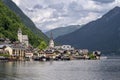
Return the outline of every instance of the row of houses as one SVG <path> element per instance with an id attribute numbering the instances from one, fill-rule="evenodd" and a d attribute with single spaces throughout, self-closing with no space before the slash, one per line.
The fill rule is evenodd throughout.
<path id="1" fill-rule="evenodd" d="M 49 42 L 49 46 L 45 49 L 44 50 L 40 50 L 37 48 L 33 49 L 33 47 L 29 45 L 29 40 L 27 35 L 22 35 L 22 32 L 20 28 L 18 31 L 18 40 L 20 41 L 17 41 L 11 44 L 9 39 L 6 39 L 0 38 L 0 56 L 4 55 L 8 55 L 9 59 L 12 60 L 26 60 L 26 58 L 29 59 L 38 59 L 38 60 L 40 59 L 41 61 L 41 58 L 46 59 L 56 59 L 54 60 L 59 59 L 88 59 L 90 58 L 88 49 L 76 49 L 70 45 L 63 45 L 55 46 L 54 43 L 52 36 L 52 35 L 51 33 L 51 38 Z M 94 56 L 99 59 L 101 53 L 98 51 L 96 51 L 92 53 L 93 55 Z"/>
<path id="2" fill-rule="evenodd" d="M 52 32 L 51 34 L 51 38 L 49 42 L 49 45 L 46 49 L 42 50 L 36 50 L 36 54 L 37 54 L 34 58 L 37 60 L 43 60 L 41 59 L 45 60 L 45 58 L 49 60 L 64 60 L 79 59 L 90 59 L 91 57 L 91 55 L 89 54 L 92 54 L 92 57 L 94 57 L 94 59 L 99 59 L 100 56 L 98 54 L 99 51 L 96 51 L 92 53 L 88 52 L 90 51 L 87 49 L 76 49 L 70 45 L 60 45 L 56 46 L 54 45 L 54 41 L 52 36 Z"/>
<path id="3" fill-rule="evenodd" d="M 16 43 L 12 44 L 4 44 L 0 45 L 0 54 L 2 54 L 9 55 L 9 59 L 14 60 L 25 60 L 26 57 L 32 57 L 33 55 L 32 49 L 28 48 L 26 48 L 20 43 Z"/>
<path id="4" fill-rule="evenodd" d="M 76 50 L 72 48 L 67 49 L 65 48 L 49 48 L 48 50 L 48 48 L 44 50 L 35 49 L 31 48 L 25 48 L 22 44 L 18 43 L 14 43 L 16 44 L 4 44 L 0 45 L 0 54 L 7 54 L 9 55 L 9 59 L 12 60 L 26 60 L 26 58 L 30 59 L 34 59 L 39 58 L 39 61 L 41 57 L 42 58 L 52 60 L 56 60 L 60 59 L 58 60 L 63 59 L 61 60 L 69 59 L 67 60 L 76 59 L 89 59 L 89 51 L 86 49 L 80 49 Z M 94 57 L 95 55 L 98 60 L 100 56 L 100 52 L 98 51 L 94 51 L 93 53 Z"/>
<path id="5" fill-rule="evenodd" d="M 23 31 L 19 28 L 17 33 L 18 39 L 19 40 L 11 43 L 11 41 L 9 39 L 5 38 L 0 38 L 0 56 L 8 55 L 9 57 L 9 59 L 14 60 L 25 60 L 25 57 L 32 57 L 33 55 L 33 51 L 31 50 L 33 50 L 31 46 L 29 44 L 29 40 L 27 35 L 23 35 L 22 32 Z"/>
<path id="6" fill-rule="evenodd" d="M 52 36 L 52 32 L 51 34 L 51 38 L 50 39 L 48 48 L 43 51 L 40 51 L 38 54 L 40 57 L 44 55 L 45 58 L 46 56 L 52 58 L 53 59 L 59 56 L 60 57 L 68 57 L 72 59 L 88 59 L 92 58 L 95 59 L 99 59 L 100 57 L 101 52 L 99 51 L 93 51 L 92 53 L 88 51 L 90 50 L 86 49 L 76 49 L 70 45 L 62 45 L 56 46 L 54 45 L 54 41 Z"/>

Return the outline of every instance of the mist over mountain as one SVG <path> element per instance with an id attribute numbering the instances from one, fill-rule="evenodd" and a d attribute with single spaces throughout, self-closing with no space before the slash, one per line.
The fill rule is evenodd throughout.
<path id="1" fill-rule="evenodd" d="M 95 21 L 93 21 L 85 25 L 81 28 L 77 30 L 76 31 L 71 33 L 64 36 L 61 36 L 54 40 L 57 42 L 61 44 L 69 44 L 77 48 L 86 48 L 90 50 L 100 50 L 106 52 L 113 52 L 120 51 L 120 7 L 115 7 L 115 8 L 111 10 L 102 17 L 99 19 Z"/>
<path id="2" fill-rule="evenodd" d="M 82 27 L 83 26 L 77 25 L 69 25 L 71 26 L 63 27 L 55 28 L 55 29 L 48 31 L 45 33 L 49 38 L 51 33 L 52 31 L 53 37 L 54 39 L 60 36 L 62 36 L 70 33 Z"/>

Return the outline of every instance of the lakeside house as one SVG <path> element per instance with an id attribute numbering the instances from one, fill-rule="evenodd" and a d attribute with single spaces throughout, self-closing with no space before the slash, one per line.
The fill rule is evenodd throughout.
<path id="1" fill-rule="evenodd" d="M 6 49 L 6 46 L 2 44 L 1 46 L 0 44 L 0 54 L 9 54 L 8 50 L 4 50 Z"/>
<path id="2" fill-rule="evenodd" d="M 93 55 L 96 56 L 96 59 L 100 59 L 101 53 L 100 51 L 93 51 Z"/>
<path id="3" fill-rule="evenodd" d="M 20 60 L 24 60 L 25 54 L 25 48 L 20 44 L 12 44 L 9 46 L 6 45 L 6 46 L 5 50 L 9 51 L 9 56 L 10 54 L 11 59 Z"/>

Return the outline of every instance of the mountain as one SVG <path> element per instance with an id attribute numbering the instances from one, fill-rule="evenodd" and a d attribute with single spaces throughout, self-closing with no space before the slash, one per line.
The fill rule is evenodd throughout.
<path id="1" fill-rule="evenodd" d="M 33 33 L 39 36 L 39 37 L 47 42 L 48 42 L 48 38 L 44 33 L 43 34 L 41 30 L 39 30 L 31 20 L 31 19 L 28 18 L 21 10 L 12 0 L 2 0 L 4 4 L 8 7 L 15 13 L 16 13 L 17 16 L 20 17 L 20 18 L 23 24 L 24 22 L 25 26 L 29 28 Z"/>
<path id="2" fill-rule="evenodd" d="M 17 32 L 19 28 L 21 28 L 23 32 L 23 34 L 28 35 L 30 43 L 35 47 L 36 47 L 40 44 L 40 40 L 43 40 L 40 38 L 31 31 L 21 20 L 19 16 L 18 16 L 1 1 L 3 0 L 0 0 L 0 38 L 8 38 L 12 41 L 14 41 L 18 40 L 17 37 Z"/>
<path id="3" fill-rule="evenodd" d="M 55 28 L 55 29 L 48 31 L 45 33 L 49 38 L 51 33 L 52 31 L 53 37 L 54 39 L 60 36 L 68 34 L 82 27 L 83 26 L 77 25 L 69 25 L 71 26 L 63 27 Z"/>
<path id="4" fill-rule="evenodd" d="M 63 44 L 69 44 L 77 48 L 86 48 L 90 50 L 100 50 L 107 53 L 110 52 L 110 53 L 118 51 L 120 51 L 120 7 L 116 7 L 114 8 L 97 20 L 95 21 L 93 21 L 85 25 L 81 28 L 77 30 L 76 31 L 71 33 L 64 36 L 58 37 L 55 41 L 60 43 Z"/>

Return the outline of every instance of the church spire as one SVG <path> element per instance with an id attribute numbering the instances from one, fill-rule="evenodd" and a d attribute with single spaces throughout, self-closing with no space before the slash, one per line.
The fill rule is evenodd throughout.
<path id="1" fill-rule="evenodd" d="M 53 37 L 52 30 L 50 34 L 50 39 L 53 40 Z"/>
<path id="2" fill-rule="evenodd" d="M 49 47 L 50 48 L 54 48 L 54 44 L 52 32 L 51 32 L 50 36 Z"/>
<path id="3" fill-rule="evenodd" d="M 22 41 L 22 31 L 20 27 L 18 30 L 18 39 L 21 43 Z"/>
<path id="4" fill-rule="evenodd" d="M 22 33 L 22 31 L 20 27 L 18 30 L 18 33 Z"/>

